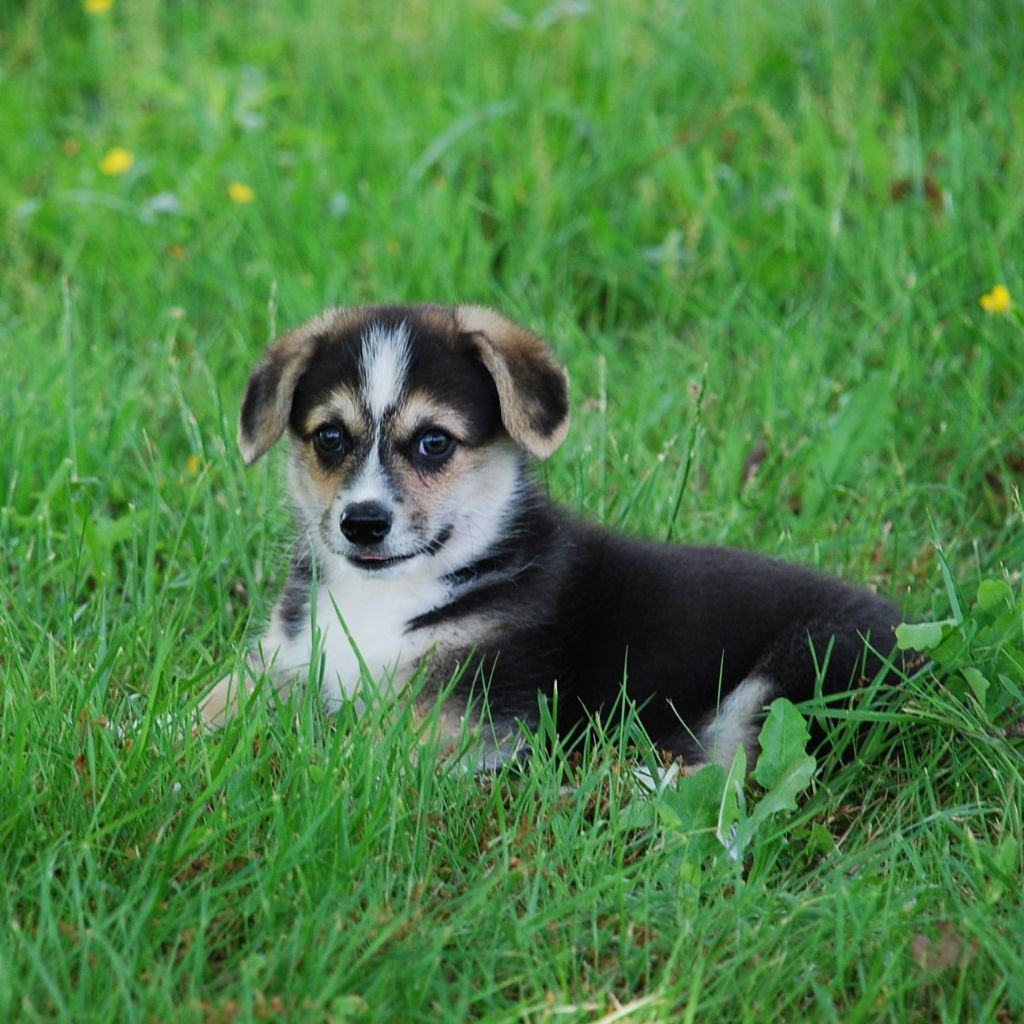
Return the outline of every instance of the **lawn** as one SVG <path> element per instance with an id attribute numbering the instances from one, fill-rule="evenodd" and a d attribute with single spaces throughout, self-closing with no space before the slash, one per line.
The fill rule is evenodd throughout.
<path id="1" fill-rule="evenodd" d="M 1018 2 L 791 0 L 422 3 L 22 0 L 0 18 L 0 360 L 0 1019 L 90 1021 L 1008 1021 L 1024 1019 L 1022 797 L 1024 790 L 1024 441 L 1024 10 Z M 367 692 L 369 712 L 326 717 L 311 697 L 284 708 L 260 705 L 215 737 L 187 732 L 194 700 L 245 655 L 285 578 L 291 534 L 280 452 L 246 472 L 233 440 L 246 375 L 268 340 L 330 303 L 472 301 L 494 305 L 548 337 L 571 370 L 575 422 L 566 445 L 541 472 L 553 497 L 634 534 L 751 547 L 874 586 L 901 601 L 927 663 L 908 679 L 894 674 L 850 708 L 812 705 L 846 755 L 819 754 L 814 770 L 790 741 L 778 764 L 799 767 L 799 785 L 711 772 L 650 794 L 632 769 L 656 761 L 628 715 L 573 755 L 543 742 L 529 769 L 476 778 L 420 739 L 408 713 Z"/>

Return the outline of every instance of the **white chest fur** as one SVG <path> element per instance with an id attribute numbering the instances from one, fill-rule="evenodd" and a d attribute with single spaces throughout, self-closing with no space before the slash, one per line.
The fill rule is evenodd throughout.
<path id="1" fill-rule="evenodd" d="M 288 637 L 277 608 L 262 647 L 263 657 L 275 677 L 302 682 L 308 675 L 314 650 L 323 658 L 322 698 L 328 710 L 336 710 L 342 698 L 351 698 L 359 687 L 363 666 L 377 684 L 404 684 L 433 644 L 433 631 L 426 629 L 405 633 L 410 620 L 442 604 L 449 598 L 449 587 L 428 572 L 403 574 L 395 578 L 382 578 L 352 570 L 338 573 L 335 578 L 318 581 L 308 624 L 293 637 Z"/>

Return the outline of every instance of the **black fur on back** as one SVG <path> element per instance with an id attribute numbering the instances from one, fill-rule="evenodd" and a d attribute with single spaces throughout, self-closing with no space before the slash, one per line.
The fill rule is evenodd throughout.
<path id="1" fill-rule="evenodd" d="M 875 677 L 892 650 L 900 612 L 889 600 L 814 571 L 739 549 L 665 544 L 625 537 L 573 518 L 531 489 L 500 543 L 478 562 L 452 573 L 461 579 L 457 598 L 409 623 L 411 631 L 473 614 L 488 616 L 490 640 L 473 650 L 476 685 L 486 679 L 487 707 L 492 719 L 536 722 L 538 692 L 550 698 L 557 684 L 558 731 L 569 734 L 592 715 L 610 711 L 621 697 L 623 681 L 652 740 L 662 748 L 691 757 L 699 756 L 692 738 L 738 684 L 752 675 L 768 680 L 772 694 L 798 701 L 813 697 L 820 677 L 822 693 L 843 692 Z M 466 673 L 460 686 L 465 697 L 474 683 L 474 673 Z"/>

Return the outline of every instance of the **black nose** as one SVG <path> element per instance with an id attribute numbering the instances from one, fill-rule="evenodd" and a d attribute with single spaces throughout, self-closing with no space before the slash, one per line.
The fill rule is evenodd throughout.
<path id="1" fill-rule="evenodd" d="M 391 513 L 382 505 L 376 502 L 356 502 L 346 508 L 340 518 L 340 529 L 345 538 L 354 544 L 365 546 L 378 544 L 386 537 L 390 530 L 392 523 Z"/>

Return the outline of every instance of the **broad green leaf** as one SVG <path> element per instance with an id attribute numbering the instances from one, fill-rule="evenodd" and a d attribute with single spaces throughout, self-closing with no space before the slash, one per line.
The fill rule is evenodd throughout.
<path id="1" fill-rule="evenodd" d="M 810 736 L 804 718 L 792 703 L 781 697 L 772 703 L 760 734 L 761 754 L 752 776 L 766 791 L 749 816 L 739 821 L 731 848 L 733 856 L 741 857 L 749 843 L 766 820 L 775 813 L 796 809 L 796 797 L 809 786 L 816 766 L 815 758 L 805 752 Z"/>
<path id="2" fill-rule="evenodd" d="M 981 582 L 978 589 L 976 601 L 977 608 L 986 613 L 996 612 L 1012 603 L 1012 591 L 1008 583 L 1001 579 L 989 579 Z"/>
<path id="3" fill-rule="evenodd" d="M 675 788 L 666 790 L 659 803 L 659 809 L 666 823 L 673 827 L 682 829 L 686 831 L 715 828 L 726 785 L 726 771 L 721 765 L 713 764 L 703 768 L 695 774 L 682 776 Z"/>
<path id="4" fill-rule="evenodd" d="M 918 623 L 903 623 L 897 626 L 895 633 L 899 650 L 912 650 L 927 651 L 936 648 L 943 639 L 944 626 L 950 624 L 950 619 L 941 621 Z"/>
<path id="5" fill-rule="evenodd" d="M 944 632 L 943 641 L 929 651 L 930 657 L 937 665 L 955 667 L 959 665 L 965 656 L 969 656 L 969 652 L 978 630 L 977 622 L 969 617 L 959 624 Z"/>
<path id="6" fill-rule="evenodd" d="M 783 698 L 778 698 L 771 704 L 759 737 L 761 752 L 752 777 L 766 790 L 772 789 L 794 761 L 805 755 L 810 735 L 805 719 L 791 702 Z"/>
<path id="7" fill-rule="evenodd" d="M 727 797 L 727 777 L 725 769 L 720 765 L 707 765 L 694 775 L 683 776 L 675 789 L 665 790 L 658 802 L 658 811 L 667 827 L 680 834 L 684 845 L 686 860 L 697 864 L 720 851 L 721 847 L 716 835 L 721 809 Z"/>
<path id="8" fill-rule="evenodd" d="M 797 796 L 809 787 L 817 763 L 813 755 L 802 754 L 794 759 L 777 779 L 775 784 L 757 804 L 749 820 L 752 825 L 778 812 L 795 810 L 797 806 Z"/>
<path id="9" fill-rule="evenodd" d="M 986 695 L 990 685 L 989 681 L 985 677 L 978 669 L 971 667 L 965 667 L 961 671 L 971 690 L 978 702 L 984 707 L 986 702 Z"/>
<path id="10" fill-rule="evenodd" d="M 809 787 L 816 765 L 816 759 L 811 755 L 804 753 L 794 758 L 777 777 L 773 786 L 755 806 L 750 816 L 739 822 L 733 845 L 735 855 L 742 856 L 747 846 L 768 818 L 780 812 L 796 810 L 797 796 Z"/>

